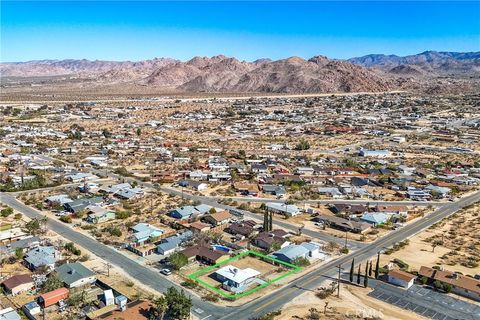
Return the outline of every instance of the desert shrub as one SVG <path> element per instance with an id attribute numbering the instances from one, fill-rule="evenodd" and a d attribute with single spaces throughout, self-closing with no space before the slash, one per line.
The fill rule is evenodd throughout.
<path id="1" fill-rule="evenodd" d="M 217 302 L 221 299 L 220 298 L 217 294 L 211 293 L 209 293 L 205 295 L 202 298 L 203 300 L 211 302 Z"/>
<path id="2" fill-rule="evenodd" d="M 405 270 L 405 271 L 409 269 L 409 265 L 403 261 L 399 259 L 395 258 L 394 260 L 393 258 L 393 262 L 397 264 L 400 268 L 400 269 Z"/>
<path id="3" fill-rule="evenodd" d="M 198 283 L 196 281 L 189 279 L 187 279 L 187 280 L 181 283 L 181 286 L 191 289 L 193 289 L 197 287 L 198 287 Z"/>
<path id="4" fill-rule="evenodd" d="M 0 215 L 3 217 L 7 217 L 11 215 L 12 213 L 13 215 L 13 209 L 9 207 L 5 208 L 1 210 L 0 211 Z"/>
<path id="5" fill-rule="evenodd" d="M 72 218 L 69 216 L 62 216 L 61 218 L 60 216 L 60 221 L 64 222 L 65 223 L 72 223 Z"/>

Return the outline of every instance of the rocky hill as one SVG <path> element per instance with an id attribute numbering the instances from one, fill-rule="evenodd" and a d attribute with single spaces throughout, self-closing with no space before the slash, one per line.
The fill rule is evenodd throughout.
<path id="1" fill-rule="evenodd" d="M 302 93 L 380 91 L 410 88 L 429 88 L 429 82 L 437 76 L 446 74 L 475 75 L 480 72 L 480 53 L 460 53 L 427 51 L 421 54 L 403 57 L 392 55 L 372 55 L 346 60 L 335 60 L 322 56 L 316 56 L 307 60 L 295 57 L 273 61 L 269 59 L 260 59 L 253 62 L 241 61 L 235 58 L 221 55 L 210 57 L 196 57 L 185 62 L 166 58 L 138 61 L 43 60 L 15 63 L 0 63 L 1 78 L 14 77 L 30 78 L 34 77 L 65 76 L 67 80 L 74 78 L 88 85 L 103 86 L 123 83 L 142 87 L 187 92 L 261 92 Z M 436 80 L 435 85 L 442 88 L 443 84 Z M 444 81 L 448 86 L 451 81 Z"/>

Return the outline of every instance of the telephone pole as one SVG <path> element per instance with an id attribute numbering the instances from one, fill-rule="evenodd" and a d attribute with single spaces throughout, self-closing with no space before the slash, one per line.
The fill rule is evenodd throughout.
<path id="1" fill-rule="evenodd" d="M 340 263 L 337 267 L 338 269 L 338 278 L 337 293 L 337 297 L 341 296 L 340 295 L 340 284 L 341 270 L 343 270 L 342 266 L 341 265 Z"/>

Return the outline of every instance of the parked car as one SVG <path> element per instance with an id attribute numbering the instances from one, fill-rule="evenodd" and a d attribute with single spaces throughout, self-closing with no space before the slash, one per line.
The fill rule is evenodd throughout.
<path id="1" fill-rule="evenodd" d="M 164 270 L 163 268 L 160 272 L 161 274 L 162 272 L 162 274 L 167 276 L 171 274 L 172 272 L 170 269 L 166 268 Z"/>

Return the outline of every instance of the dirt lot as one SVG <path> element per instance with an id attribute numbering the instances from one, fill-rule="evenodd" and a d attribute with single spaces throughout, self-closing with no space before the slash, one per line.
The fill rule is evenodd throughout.
<path id="1" fill-rule="evenodd" d="M 465 209 L 409 239 L 409 245 L 400 250 L 395 252 L 390 255 L 382 255 L 382 266 L 395 258 L 400 259 L 409 264 L 411 270 L 418 270 L 422 265 L 429 266 L 439 265 L 448 270 L 460 272 L 466 274 L 474 275 L 480 273 L 480 236 L 478 232 L 480 225 L 480 203 L 469 208 Z M 435 242 L 437 246 L 432 246 Z"/>
<path id="2" fill-rule="evenodd" d="M 282 309 L 281 315 L 275 317 L 275 320 L 306 319 L 313 319 L 309 316 L 313 313 L 318 315 L 320 319 L 330 319 L 341 320 L 349 318 L 352 319 L 383 319 L 387 320 L 402 319 L 427 319 L 410 312 L 399 308 L 367 296 L 368 293 L 371 289 L 360 288 L 348 285 L 342 285 L 340 292 L 340 299 L 333 295 L 323 300 L 315 296 L 315 292 L 307 292 L 299 296 L 293 300 Z M 326 313 L 324 314 L 326 304 L 327 304 Z M 313 308 L 316 310 L 309 311 Z"/>

